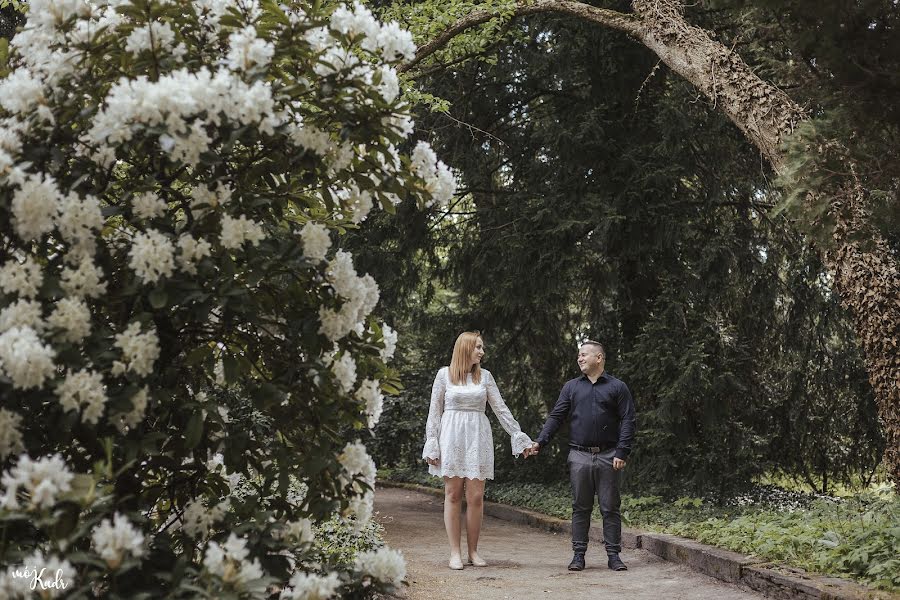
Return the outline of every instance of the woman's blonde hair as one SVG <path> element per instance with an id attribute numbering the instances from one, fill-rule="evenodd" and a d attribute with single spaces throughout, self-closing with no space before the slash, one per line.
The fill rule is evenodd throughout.
<path id="1" fill-rule="evenodd" d="M 472 365 L 472 356 L 474 352 L 477 340 L 482 338 L 479 331 L 461 333 L 456 340 L 449 369 L 449 377 L 452 384 L 457 385 L 465 385 L 467 374 L 471 373 L 473 383 L 480 383 L 481 377 L 481 372 L 479 364 Z"/>

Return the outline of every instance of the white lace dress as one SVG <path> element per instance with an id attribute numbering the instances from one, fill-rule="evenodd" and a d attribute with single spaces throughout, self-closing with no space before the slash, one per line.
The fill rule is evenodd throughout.
<path id="1" fill-rule="evenodd" d="M 494 478 L 494 459 L 491 427 L 485 413 L 486 403 L 490 404 L 501 425 L 511 437 L 513 455 L 517 456 L 534 442 L 524 433 L 506 405 L 491 373 L 481 368 L 481 381 L 476 385 L 469 374 L 465 385 L 455 385 L 450 382 L 448 367 L 442 367 L 434 380 L 422 458 L 439 458 L 439 466 L 429 465 L 429 473 L 439 477 L 459 477 L 484 480 Z"/>

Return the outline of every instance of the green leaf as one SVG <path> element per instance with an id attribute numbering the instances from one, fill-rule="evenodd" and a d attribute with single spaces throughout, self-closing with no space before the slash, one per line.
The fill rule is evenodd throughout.
<path id="1" fill-rule="evenodd" d="M 213 346 L 205 345 L 194 349 L 188 355 L 185 360 L 185 364 L 188 366 L 195 366 L 201 364 L 213 351 Z"/>
<path id="2" fill-rule="evenodd" d="M 185 433 L 185 444 L 188 449 L 194 449 L 200 442 L 202 437 L 204 421 L 202 412 L 195 412 L 189 420 Z"/>
<path id="3" fill-rule="evenodd" d="M 167 305 L 168 297 L 166 290 L 162 287 L 157 287 L 148 294 L 149 302 L 154 309 L 162 309 Z"/>
<path id="4" fill-rule="evenodd" d="M 237 358 L 231 354 L 226 354 L 222 360 L 223 364 L 224 376 L 227 383 L 233 383 L 237 382 L 239 373 L 239 367 Z"/>
<path id="5" fill-rule="evenodd" d="M 386 383 L 381 383 L 381 387 L 382 391 L 388 394 L 393 395 L 400 395 L 401 390 L 393 385 Z"/>

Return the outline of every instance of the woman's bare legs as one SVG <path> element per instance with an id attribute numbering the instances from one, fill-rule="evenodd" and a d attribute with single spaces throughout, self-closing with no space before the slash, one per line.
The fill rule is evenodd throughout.
<path id="1" fill-rule="evenodd" d="M 453 569 L 463 569 L 460 546 L 461 538 L 461 508 L 464 484 L 464 479 L 459 477 L 444 477 L 445 486 L 444 519 L 445 526 L 451 551 L 449 565 Z"/>
<path id="2" fill-rule="evenodd" d="M 468 555 L 470 563 L 476 566 L 486 566 L 485 562 L 478 554 L 477 549 L 483 518 L 483 500 L 485 484 L 485 480 L 473 479 L 465 479 L 465 493 L 467 506 L 466 513 L 466 520 Z"/>

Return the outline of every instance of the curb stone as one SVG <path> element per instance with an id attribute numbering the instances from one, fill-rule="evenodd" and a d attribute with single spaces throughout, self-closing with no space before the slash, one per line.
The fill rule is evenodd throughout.
<path id="1" fill-rule="evenodd" d="M 800 569 L 762 561 L 757 558 L 703 544 L 689 539 L 667 534 L 650 533 L 622 527 L 622 544 L 624 548 L 633 549 L 641 548 L 666 560 L 685 565 L 697 571 L 726 582 L 743 585 L 773 598 L 789 600 L 900 600 L 900 594 L 875 590 L 847 580 L 808 573 Z M 569 521 L 553 517 L 529 510 L 498 503 L 484 501 L 484 513 L 492 517 L 557 533 L 571 533 L 571 525 Z M 376 486 L 405 489 L 443 498 L 442 490 L 411 483 L 379 481 Z M 594 525 L 589 529 L 589 540 L 602 543 L 602 527 Z"/>
<path id="2" fill-rule="evenodd" d="M 697 571 L 730 583 L 741 583 L 743 569 L 759 562 L 746 555 L 710 546 L 685 538 L 668 534 L 645 533 L 642 537 L 642 548 L 666 560 L 686 565 Z"/>

